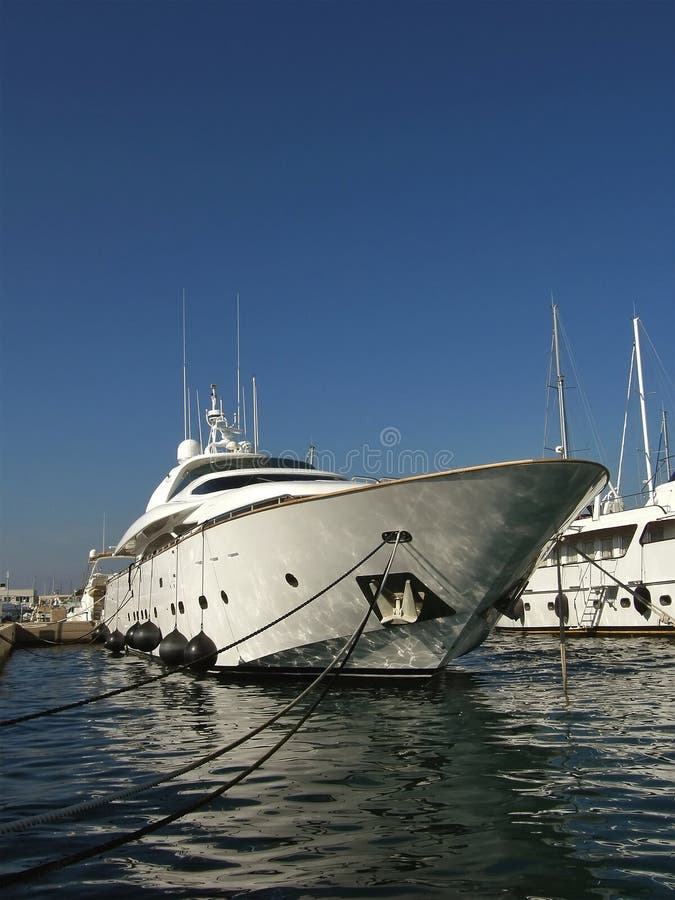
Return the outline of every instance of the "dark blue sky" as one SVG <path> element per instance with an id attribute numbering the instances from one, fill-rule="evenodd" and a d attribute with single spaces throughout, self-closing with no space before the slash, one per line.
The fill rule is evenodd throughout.
<path id="1" fill-rule="evenodd" d="M 373 463 L 369 450 L 379 451 L 384 475 L 400 451 L 425 453 L 431 463 L 442 450 L 455 466 L 541 455 L 550 339 L 550 296 L 555 295 L 610 466 L 616 465 L 624 406 L 634 305 L 644 321 L 672 380 L 675 339 L 674 262 L 674 8 L 671 2 L 167 2 L 2 1 L 2 523 L 0 567 L 14 582 L 77 586 L 89 547 L 99 545 L 104 514 L 109 542 L 118 537 L 171 465 L 182 433 L 180 295 L 187 291 L 189 380 L 204 405 L 213 380 L 234 408 L 235 292 L 241 292 L 242 378 L 259 380 L 262 442 L 268 450 L 304 452 L 310 440 L 341 466 L 349 456 L 354 474 Z M 597 457 L 587 424 L 581 418 L 572 439 L 580 454 Z M 660 384 L 653 373 L 650 398 L 655 444 Z M 380 441 L 385 427 L 400 434 L 387 457 Z M 576 383 L 568 371 L 573 419 Z M 630 466 L 638 478 L 634 441 Z"/>

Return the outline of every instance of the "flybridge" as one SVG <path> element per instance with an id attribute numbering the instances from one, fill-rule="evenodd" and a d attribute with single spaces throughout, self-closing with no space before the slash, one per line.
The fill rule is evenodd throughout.
<path id="1" fill-rule="evenodd" d="M 242 434 L 239 411 L 233 416 L 232 424 L 224 414 L 222 402 L 218 397 L 216 384 L 211 384 L 211 407 L 204 412 L 209 431 L 206 446 L 202 449 L 201 441 L 186 436 L 177 447 L 177 463 L 156 488 L 149 500 L 146 511 L 168 502 L 182 492 L 188 485 L 201 477 L 238 469 L 270 469 L 314 471 L 314 466 L 309 463 L 290 458 L 271 457 L 257 452 L 257 396 L 255 379 L 253 380 L 254 426 L 254 442 L 236 439 Z M 340 480 L 339 476 L 327 472 L 323 477 Z"/>
<path id="2" fill-rule="evenodd" d="M 242 434 L 239 425 L 239 415 L 236 416 L 234 424 L 230 425 L 223 412 L 222 403 L 218 404 L 216 385 L 211 383 L 211 409 L 206 411 L 206 420 L 210 430 L 209 439 L 204 453 L 234 452 L 247 453 L 254 452 L 253 444 L 248 441 L 236 441 L 233 436 Z"/>
<path id="3" fill-rule="evenodd" d="M 211 408 L 205 411 L 206 422 L 209 428 L 209 436 L 206 446 L 202 451 L 201 442 L 189 437 L 185 437 L 178 446 L 177 457 L 179 464 L 201 455 L 231 454 L 242 454 L 257 455 L 257 399 L 255 378 L 253 384 L 254 412 L 254 444 L 247 440 L 240 441 L 236 439 L 242 432 L 239 421 L 239 411 L 235 416 L 231 425 L 223 411 L 222 402 L 218 400 L 216 384 L 211 384 Z"/>
<path id="4" fill-rule="evenodd" d="M 177 459 L 179 465 L 203 454 L 257 454 L 259 441 L 258 428 L 258 412 L 256 378 L 252 377 L 253 441 L 238 440 L 239 436 L 246 433 L 246 409 L 244 392 L 241 387 L 240 372 L 240 301 L 238 291 L 236 298 L 236 410 L 230 422 L 224 414 L 221 400 L 217 396 L 216 384 L 212 384 L 210 393 L 211 407 L 204 412 L 209 431 L 209 435 L 205 448 L 202 441 L 201 420 L 201 412 L 198 417 L 199 425 L 199 441 L 193 438 L 191 432 L 191 411 L 187 379 L 187 339 L 185 290 L 183 290 L 182 309 L 182 353 L 183 383 L 182 390 L 184 437 L 178 446 Z M 197 405 L 199 408 L 199 396 L 197 392 Z M 242 424 L 242 405 L 244 414 Z"/>

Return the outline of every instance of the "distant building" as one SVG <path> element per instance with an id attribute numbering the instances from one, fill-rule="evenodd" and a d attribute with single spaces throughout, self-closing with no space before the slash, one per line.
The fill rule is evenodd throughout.
<path id="1" fill-rule="evenodd" d="M 10 620 L 18 620 L 22 615 L 24 608 L 27 609 L 33 605 L 37 594 L 33 588 L 8 587 L 6 583 L 0 583 L 0 620 L 4 622 Z"/>
<path id="2" fill-rule="evenodd" d="M 36 599 L 36 592 L 34 588 L 9 587 L 4 583 L 0 583 L 0 603 L 10 603 L 24 605 L 30 605 L 34 603 Z"/>

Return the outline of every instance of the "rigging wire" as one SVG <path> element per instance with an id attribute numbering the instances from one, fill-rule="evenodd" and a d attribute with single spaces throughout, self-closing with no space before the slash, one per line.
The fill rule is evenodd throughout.
<path id="1" fill-rule="evenodd" d="M 581 401 L 583 409 L 591 431 L 593 440 L 601 462 L 605 463 L 607 456 L 595 420 L 592 413 L 591 405 L 584 389 L 574 355 L 563 324 L 559 319 L 559 324 L 565 346 Z"/>
<path id="2" fill-rule="evenodd" d="M 654 356 L 657 371 L 662 382 L 665 387 L 666 391 L 675 396 L 675 386 L 649 334 L 642 321 L 640 319 L 640 325 L 645 336 L 646 336 Z"/>
<path id="3" fill-rule="evenodd" d="M 552 335 L 551 342 L 551 347 L 549 355 L 549 366 L 548 377 L 546 382 L 545 399 L 544 424 L 544 435 L 542 457 L 547 450 L 549 404 L 549 399 L 552 388 L 553 356 L 554 358 L 554 339 Z"/>

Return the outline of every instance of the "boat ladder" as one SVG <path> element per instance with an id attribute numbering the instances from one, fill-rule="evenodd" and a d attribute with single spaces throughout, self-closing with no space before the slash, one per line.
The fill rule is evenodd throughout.
<path id="1" fill-rule="evenodd" d="M 606 588 L 604 585 L 597 594 L 593 588 L 589 589 L 582 614 L 579 623 L 580 627 L 590 629 L 597 627 L 602 611 L 605 600 Z"/>

